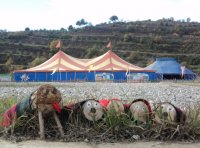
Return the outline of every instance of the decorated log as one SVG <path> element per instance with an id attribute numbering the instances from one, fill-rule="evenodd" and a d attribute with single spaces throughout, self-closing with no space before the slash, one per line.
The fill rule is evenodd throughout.
<path id="1" fill-rule="evenodd" d="M 118 114 L 124 113 L 124 105 L 122 101 L 120 99 L 116 98 L 111 98 L 113 99 L 105 99 L 99 100 L 99 102 L 104 109 L 109 112 L 114 112 Z"/>
<path id="2" fill-rule="evenodd" d="M 127 106 L 127 110 L 133 120 L 137 123 L 146 123 L 151 120 L 152 116 L 152 110 L 150 104 L 147 100 L 143 99 L 137 99 L 133 101 L 128 105 Z"/>
<path id="3" fill-rule="evenodd" d="M 181 109 L 177 107 L 173 104 L 169 102 L 163 102 L 159 104 L 156 110 L 157 114 L 160 114 L 157 116 L 161 118 L 159 119 L 166 120 L 171 122 L 184 123 L 186 120 L 186 115 Z"/>
<path id="4" fill-rule="evenodd" d="M 69 116 L 77 118 L 77 116 L 80 121 L 84 121 L 84 119 L 85 119 L 89 121 L 97 121 L 101 119 L 102 119 L 103 113 L 103 109 L 99 102 L 97 100 L 89 99 L 90 100 L 86 100 L 72 104 L 67 105 L 62 109 L 61 116 L 61 120 L 66 120 Z"/>

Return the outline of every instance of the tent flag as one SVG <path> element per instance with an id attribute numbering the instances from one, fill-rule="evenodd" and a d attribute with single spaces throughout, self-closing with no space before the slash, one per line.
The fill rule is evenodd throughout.
<path id="1" fill-rule="evenodd" d="M 61 41 L 59 40 L 56 46 L 56 48 L 61 48 Z"/>
<path id="2" fill-rule="evenodd" d="M 93 65 L 90 65 L 89 70 L 89 72 L 92 71 L 93 67 Z"/>
<path id="3" fill-rule="evenodd" d="M 111 41 L 107 44 L 106 48 L 110 48 L 111 49 L 112 48 L 112 44 Z"/>
<path id="4" fill-rule="evenodd" d="M 181 66 L 181 77 L 183 80 L 185 70 L 185 66 Z"/>
<path id="5" fill-rule="evenodd" d="M 57 70 L 57 68 L 54 68 L 52 73 L 50 74 L 53 75 Z"/>

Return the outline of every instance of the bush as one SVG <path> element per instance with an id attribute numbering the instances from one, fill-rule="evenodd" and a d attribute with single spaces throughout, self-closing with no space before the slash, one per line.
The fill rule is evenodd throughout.
<path id="1" fill-rule="evenodd" d="M 128 34 L 125 34 L 124 36 L 124 40 L 123 38 L 124 42 L 130 42 L 132 40 L 132 36 Z"/>
<path id="2" fill-rule="evenodd" d="M 93 58 L 99 55 L 99 49 L 97 49 L 96 45 L 91 48 L 88 48 L 87 51 L 86 58 Z"/>
<path id="3" fill-rule="evenodd" d="M 31 62 L 30 67 L 34 67 L 39 65 L 40 64 L 41 64 L 47 60 L 45 57 L 37 57 Z"/>

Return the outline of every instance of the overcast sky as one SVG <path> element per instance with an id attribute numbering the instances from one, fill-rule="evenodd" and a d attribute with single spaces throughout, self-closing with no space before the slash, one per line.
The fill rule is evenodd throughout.
<path id="1" fill-rule="evenodd" d="M 53 29 L 68 28 L 69 24 L 75 26 L 76 22 L 82 18 L 94 25 L 104 22 L 108 22 L 110 17 L 114 15 L 118 16 L 119 20 L 129 21 L 144 20 L 150 19 L 155 20 L 166 18 L 174 17 L 175 20 L 186 19 L 190 17 L 192 21 L 196 21 L 200 22 L 200 0 L 0 0 L 0 29 L 5 29 L 11 31 L 24 30 L 27 26 L 31 29 Z"/>

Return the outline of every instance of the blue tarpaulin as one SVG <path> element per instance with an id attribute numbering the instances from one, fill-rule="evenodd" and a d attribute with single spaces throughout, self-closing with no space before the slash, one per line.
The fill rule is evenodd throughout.
<path id="1" fill-rule="evenodd" d="M 159 79 L 179 79 L 192 80 L 196 79 L 196 74 L 187 68 L 183 66 L 184 68 L 183 72 L 181 68 L 182 67 L 181 64 L 179 64 L 175 58 L 157 58 L 155 62 L 145 68 L 152 70 L 156 70 L 156 78 Z"/>

